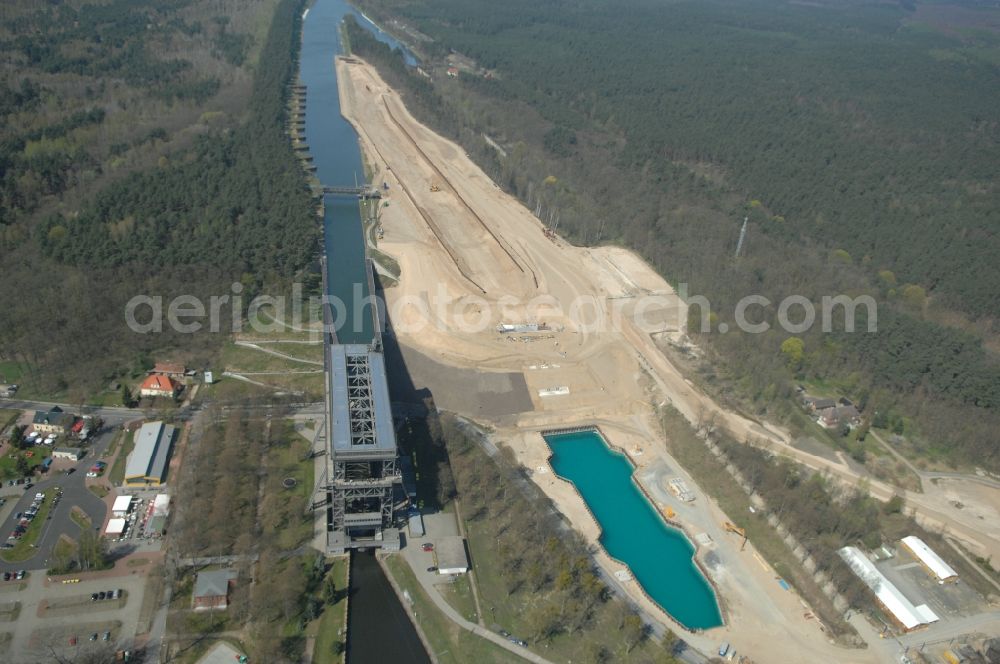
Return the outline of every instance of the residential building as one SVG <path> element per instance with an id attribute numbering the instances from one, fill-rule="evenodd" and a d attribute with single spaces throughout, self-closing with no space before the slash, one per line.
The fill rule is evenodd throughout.
<path id="1" fill-rule="evenodd" d="M 173 398 L 179 393 L 181 386 L 177 381 L 168 376 L 157 374 L 149 375 L 142 383 L 139 392 L 142 397 L 160 397 Z"/>
<path id="2" fill-rule="evenodd" d="M 59 435 L 63 435 L 69 432 L 75 423 L 77 419 L 74 415 L 65 412 L 58 406 L 53 406 L 49 411 L 36 411 L 32 421 L 32 427 L 34 431 L 41 433 L 54 433 Z"/>
<path id="3" fill-rule="evenodd" d="M 183 379 L 186 374 L 186 368 L 183 364 L 177 363 L 158 362 L 154 365 L 153 369 L 148 372 L 149 374 L 162 375 L 178 380 Z"/>

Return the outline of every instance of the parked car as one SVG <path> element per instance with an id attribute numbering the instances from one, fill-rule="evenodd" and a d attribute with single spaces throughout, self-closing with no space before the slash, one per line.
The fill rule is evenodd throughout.
<path id="1" fill-rule="evenodd" d="M 105 641 L 109 641 L 111 636 L 111 632 L 110 631 L 106 631 L 103 636 L 103 640 Z"/>
<path id="2" fill-rule="evenodd" d="M 430 566 L 432 567 L 428 567 L 426 571 L 429 572 L 437 572 L 438 570 L 439 569 L 435 566 Z"/>
<path id="3" fill-rule="evenodd" d="M 76 636 L 71 636 L 69 639 L 69 645 L 73 646 L 77 645 L 78 640 Z"/>
<path id="4" fill-rule="evenodd" d="M 426 552 L 429 552 L 434 550 L 434 545 L 431 543 L 424 543 L 422 546 L 422 550 Z"/>
<path id="5" fill-rule="evenodd" d="M 91 594 L 91 601 L 96 601 L 99 599 L 98 592 L 97 594 L 96 592 Z"/>

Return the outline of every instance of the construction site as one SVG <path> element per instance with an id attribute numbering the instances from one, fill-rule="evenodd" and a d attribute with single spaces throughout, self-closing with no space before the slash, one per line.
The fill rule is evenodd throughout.
<path id="1" fill-rule="evenodd" d="M 747 537 L 666 451 L 656 407 L 670 405 L 697 427 L 710 418 L 739 440 L 761 439 L 814 468 L 835 471 L 836 464 L 793 448 L 787 432 L 721 408 L 686 379 L 658 348 L 653 336 L 685 344 L 686 304 L 660 276 L 632 252 L 616 247 L 577 247 L 569 245 L 475 166 L 458 146 L 427 129 L 410 115 L 399 96 L 363 61 L 353 58 L 336 61 L 343 114 L 356 127 L 373 182 L 383 182 L 378 250 L 398 263 L 399 281 L 385 291 L 389 334 L 395 337 L 414 383 L 429 387 L 438 406 L 490 425 L 494 439 L 508 446 L 563 515 L 589 542 L 598 543 L 601 531 L 577 490 L 552 472 L 543 432 L 566 428 L 599 426 L 602 433 L 634 466 L 634 480 L 668 523 L 683 531 L 696 550 L 695 559 L 716 591 L 725 625 L 683 637 L 702 652 L 712 653 L 724 642 L 751 661 L 881 662 L 897 653 L 861 621 L 851 621 L 869 648 L 846 648 L 829 638 L 823 625 L 756 550 Z M 596 562 L 645 613 L 678 632 L 684 629 L 648 597 L 621 564 L 597 546 Z M 1000 531 L 952 519 L 929 503 L 920 515 L 927 523 L 942 519 L 984 551 L 1000 550 Z M 875 497 L 892 497 L 892 486 L 871 488 Z"/>

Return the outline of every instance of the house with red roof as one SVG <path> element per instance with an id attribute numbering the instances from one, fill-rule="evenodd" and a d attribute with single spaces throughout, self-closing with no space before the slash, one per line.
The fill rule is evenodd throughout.
<path id="1" fill-rule="evenodd" d="M 139 394 L 143 397 L 163 397 L 174 398 L 180 391 L 181 385 L 171 377 L 163 375 L 154 374 L 147 377 L 140 386 Z"/>

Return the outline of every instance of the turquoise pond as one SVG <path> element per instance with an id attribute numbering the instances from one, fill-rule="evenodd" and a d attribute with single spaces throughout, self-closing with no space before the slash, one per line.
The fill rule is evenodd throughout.
<path id="1" fill-rule="evenodd" d="M 552 451 L 551 465 L 558 475 L 574 484 L 602 528 L 601 543 L 611 556 L 627 564 L 648 595 L 676 620 L 689 629 L 704 629 L 721 626 L 722 619 L 713 590 L 693 560 L 694 548 L 682 532 L 667 525 L 632 480 L 633 468 L 625 456 L 610 449 L 599 432 L 591 430 L 564 434 L 546 435 L 545 439 Z"/>

